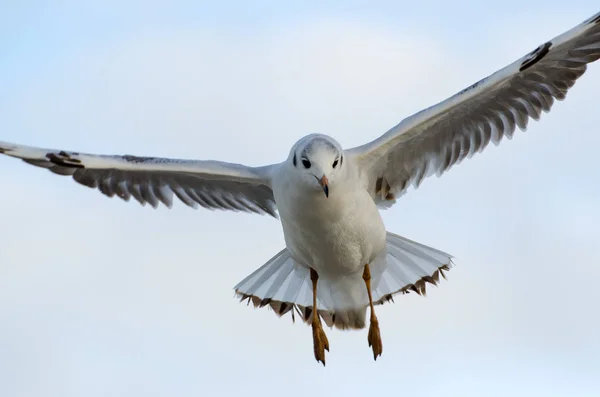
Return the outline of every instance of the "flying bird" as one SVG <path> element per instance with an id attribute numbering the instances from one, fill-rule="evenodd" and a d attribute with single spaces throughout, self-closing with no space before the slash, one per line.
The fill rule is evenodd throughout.
<path id="1" fill-rule="evenodd" d="M 312 133 L 296 142 L 282 163 L 253 167 L 217 161 L 185 160 L 127 155 L 96 155 L 63 150 L 54 150 L 0 142 L 0 152 L 61 175 L 68 175 L 81 184 L 127 201 L 133 198 L 143 205 L 171 207 L 175 196 L 188 206 L 266 214 L 281 220 L 286 247 L 233 288 L 240 299 L 259 307 L 269 306 L 279 316 L 296 313 L 312 327 L 314 358 L 325 366 L 325 350 L 329 351 L 329 343 L 321 322 L 340 329 L 365 329 L 369 307 L 368 343 L 375 359 L 382 354 L 382 338 L 374 306 L 392 300 L 394 294 L 412 292 L 425 295 L 427 283 L 436 284 L 453 265 L 451 255 L 386 231 L 379 211 L 393 205 L 409 186 L 418 187 L 425 178 L 434 174 L 440 175 L 454 165 L 486 148 L 490 141 L 497 145 L 505 137 L 512 138 L 515 129 L 525 130 L 530 118 L 538 121 L 542 113 L 550 110 L 555 100 L 562 100 L 590 63 L 600 59 L 600 12 L 572 29 L 540 46 L 520 59 L 441 102 L 405 119 L 376 139 L 359 147 L 344 149 L 333 137 Z"/>

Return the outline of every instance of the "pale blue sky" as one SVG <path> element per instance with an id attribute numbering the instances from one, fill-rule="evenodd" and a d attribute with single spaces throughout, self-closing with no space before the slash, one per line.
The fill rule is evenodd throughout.
<path id="1" fill-rule="evenodd" d="M 373 363 L 366 332 L 327 331 L 331 346 L 326 369 L 314 362 L 310 328 L 237 303 L 231 287 L 284 247 L 279 223 L 266 217 L 191 209 L 177 203 L 172 210 L 148 208 L 107 198 L 72 181 L 8 158 L 0 158 L 1 214 L 0 279 L 0 396 L 279 396 L 365 394 L 427 396 L 596 396 L 600 394 L 599 292 L 594 283 L 600 276 L 598 241 L 600 219 L 597 150 L 600 145 L 598 103 L 600 64 L 593 64 L 564 101 L 526 131 L 451 170 L 441 178 L 430 178 L 383 214 L 388 230 L 454 254 L 458 266 L 425 298 L 408 295 L 378 309 L 384 346 L 383 357 Z M 255 165 L 284 160 L 293 142 L 309 132 L 328 133 L 348 147 L 374 138 L 410 114 L 443 99 L 510 62 L 599 11 L 595 1 L 413 2 L 286 2 L 174 2 L 167 8 L 154 7 L 153 2 L 63 2 L 0 2 L 0 140 L 80 151 L 220 159 Z"/>

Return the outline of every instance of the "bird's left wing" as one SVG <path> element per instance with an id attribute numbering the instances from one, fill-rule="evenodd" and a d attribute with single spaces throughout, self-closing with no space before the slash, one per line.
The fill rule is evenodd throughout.
<path id="1" fill-rule="evenodd" d="M 417 188 L 424 178 L 435 173 L 439 176 L 453 165 L 483 150 L 491 140 L 497 145 L 504 136 L 511 138 L 516 126 L 524 131 L 530 118 L 538 120 L 542 112 L 548 112 L 555 100 L 563 100 L 567 92 L 584 73 L 588 64 L 600 58 L 600 12 L 572 29 L 540 46 L 530 53 L 513 63 L 467 88 L 446 100 L 407 118 L 374 141 L 347 151 L 359 164 L 364 182 L 379 207 L 388 207 L 412 184 Z"/>
<path id="2" fill-rule="evenodd" d="M 156 209 L 160 202 L 171 208 L 174 195 L 187 205 L 196 209 L 199 205 L 205 208 L 251 212 L 277 217 L 275 203 L 270 181 L 270 171 L 275 166 L 253 167 L 217 161 L 182 160 L 126 155 L 98 155 L 39 148 L 0 142 L 0 153 L 17 158 L 36 166 L 46 168 L 59 175 L 70 175 L 76 181 L 91 188 L 97 188 L 108 197 L 116 196 L 126 201 L 132 197 L 144 206 L 147 202 Z"/>

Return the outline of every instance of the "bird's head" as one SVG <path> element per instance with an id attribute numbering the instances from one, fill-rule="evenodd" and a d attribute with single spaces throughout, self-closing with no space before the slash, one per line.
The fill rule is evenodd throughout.
<path id="1" fill-rule="evenodd" d="M 325 197 L 329 197 L 331 191 L 335 189 L 335 183 L 336 179 L 343 171 L 343 151 L 339 143 L 329 136 L 318 134 L 313 134 L 305 137 L 298 141 L 291 150 L 288 160 L 289 164 L 300 181 L 316 191 L 320 190 L 324 193 Z"/>

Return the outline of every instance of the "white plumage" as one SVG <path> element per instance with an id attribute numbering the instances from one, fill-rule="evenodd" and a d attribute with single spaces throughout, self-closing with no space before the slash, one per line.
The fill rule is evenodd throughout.
<path id="1" fill-rule="evenodd" d="M 373 276 L 373 285 L 377 286 L 373 291 L 373 298 L 376 304 L 382 304 L 393 300 L 393 294 L 414 292 L 420 295 L 426 295 L 426 283 L 436 285 L 453 264 L 449 255 L 440 251 L 388 232 L 386 236 L 386 252 L 371 265 Z M 235 286 L 235 290 L 241 300 L 251 302 L 256 307 L 269 306 L 280 316 L 289 312 L 298 314 L 305 322 L 309 322 L 312 311 L 312 287 L 308 268 L 294 262 L 287 249 L 283 249 L 265 264 Z M 364 311 L 359 319 L 339 318 L 340 314 L 335 312 L 332 296 L 334 286 L 327 283 L 324 288 L 319 284 L 317 299 L 318 303 L 318 312 L 327 325 L 342 328 L 364 328 Z M 369 303 L 361 282 L 360 298 L 356 305 L 366 308 Z M 363 324 L 359 327 L 351 327 L 355 319 Z"/>
<path id="2" fill-rule="evenodd" d="M 215 161 L 180 160 L 129 156 L 105 156 L 31 147 L 0 142 L 0 152 L 62 175 L 70 175 L 79 183 L 99 190 L 109 197 L 117 196 L 126 201 L 132 197 L 142 204 L 171 206 L 174 195 L 190 207 L 252 212 L 280 217 L 287 247 L 236 286 L 236 294 L 258 306 L 269 306 L 279 315 L 297 312 L 307 322 L 313 310 L 314 272 L 319 275 L 316 290 L 317 312 L 328 325 L 343 328 L 361 328 L 365 326 L 366 310 L 369 300 L 365 283 L 369 284 L 368 266 L 373 303 L 390 301 L 394 293 L 412 291 L 423 294 L 426 282 L 435 284 L 452 263 L 450 255 L 385 231 L 379 210 L 393 205 L 411 184 L 417 188 L 426 176 L 440 175 L 452 166 L 482 150 L 491 142 L 498 144 L 504 136 L 511 138 L 516 128 L 524 130 L 530 118 L 538 120 L 543 112 L 548 112 L 556 100 L 563 100 L 569 89 L 586 70 L 588 64 L 600 58 L 600 12 L 565 33 L 541 45 L 520 59 L 444 101 L 405 119 L 376 140 L 346 151 L 332 138 L 325 135 L 310 135 L 298 140 L 283 163 L 254 167 Z M 313 315 L 313 336 L 315 340 L 315 357 L 324 363 L 324 354 L 318 353 L 329 347 L 317 317 Z M 372 310 L 369 344 L 379 338 L 378 324 Z M 381 340 L 378 348 L 373 347 L 375 357 L 381 353 Z M 378 335 L 372 334 L 375 322 Z"/>

